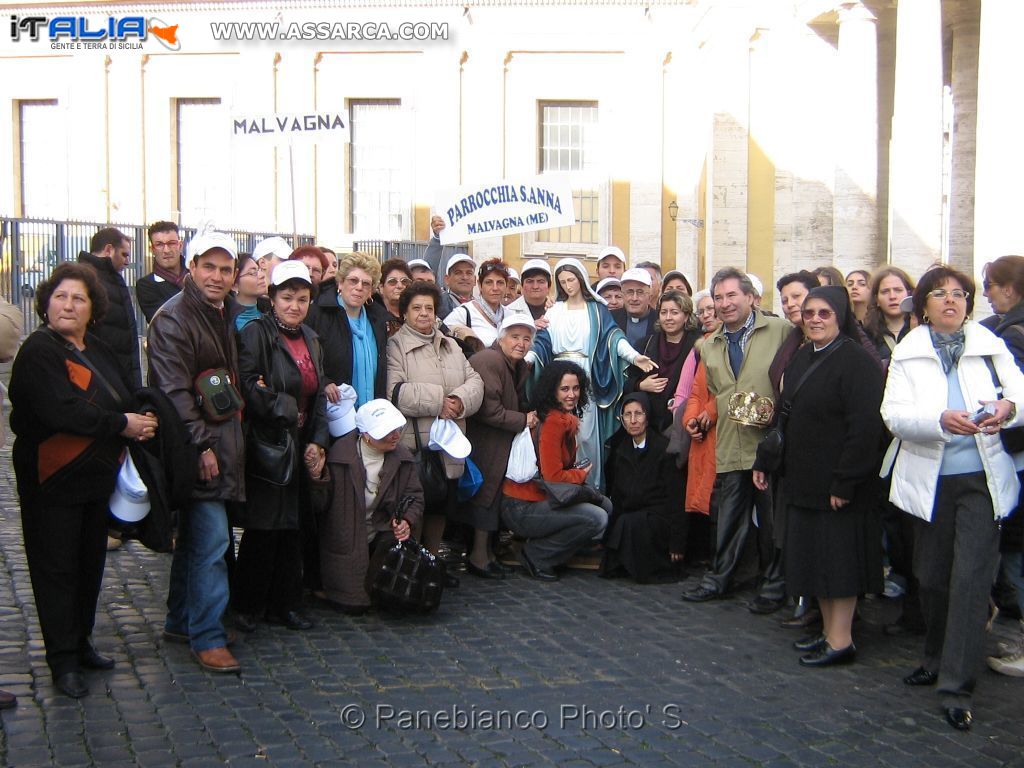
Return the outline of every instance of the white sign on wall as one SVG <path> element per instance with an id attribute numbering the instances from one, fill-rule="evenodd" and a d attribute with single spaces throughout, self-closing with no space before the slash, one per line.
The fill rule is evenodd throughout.
<path id="1" fill-rule="evenodd" d="M 503 179 L 489 183 L 469 185 L 438 192 L 435 199 L 435 213 L 444 218 L 446 226 L 440 235 L 441 244 L 447 244 L 572 225 L 575 219 L 571 186 L 568 178 L 560 174 L 550 174 L 526 179 Z"/>
<path id="2" fill-rule="evenodd" d="M 321 143 L 328 141 L 349 142 L 350 136 L 347 116 L 344 112 L 322 111 L 321 112 L 238 115 L 231 116 L 231 135 L 233 140 L 258 141 L 281 145 L 293 143 Z"/>

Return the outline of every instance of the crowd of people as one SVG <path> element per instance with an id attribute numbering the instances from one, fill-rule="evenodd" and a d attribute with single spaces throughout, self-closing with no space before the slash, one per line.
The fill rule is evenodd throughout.
<path id="1" fill-rule="evenodd" d="M 174 528 L 165 640 L 187 644 L 204 670 L 239 672 L 231 646 L 235 631 L 253 633 L 263 621 L 302 631 L 314 626 L 304 607 L 312 601 L 352 616 L 370 610 L 373 553 L 415 535 L 432 553 L 461 540 L 467 575 L 504 580 L 519 566 L 529 578 L 554 583 L 572 561 L 599 558 L 599 576 L 659 583 L 679 581 L 690 567 L 704 570 L 681 594 L 690 603 L 714 602 L 736 589 L 750 544 L 757 552 L 756 615 L 796 605 L 783 624 L 809 633 L 794 642 L 802 667 L 826 667 L 855 661 L 854 622 L 860 597 L 902 591 L 902 614 L 885 632 L 923 634 L 921 664 L 903 680 L 909 686 L 937 685 L 949 725 L 965 731 L 972 723 L 971 696 L 985 655 L 992 589 L 998 577 L 1024 609 L 1024 530 L 1018 510 L 1024 434 L 1024 256 L 1002 256 L 986 266 L 983 292 L 995 314 L 980 323 L 971 319 L 978 293 L 972 277 L 940 264 L 914 279 L 895 266 L 841 275 L 832 267 L 786 274 L 777 281 L 782 317 L 761 306 L 763 288 L 756 276 L 725 267 L 697 292 L 687 276 L 606 248 L 597 255 L 595 277 L 580 258 L 528 259 L 519 273 L 498 258 L 477 263 L 467 254 L 387 261 L 269 238 L 243 254 L 229 236 L 207 229 L 184 246 L 174 223 L 157 222 L 148 231 L 155 269 L 134 287 L 147 323 L 148 390 L 143 390 L 137 324 L 123 272 L 133 245 L 118 229 L 101 229 L 77 262 L 60 264 L 35 295 L 41 326 L 20 345 L 10 382 L 14 455 L 27 557 L 53 684 L 71 698 L 89 693 L 84 671 L 114 666 L 93 644 L 92 634 L 110 527 Z M 995 672 L 1024 677 L 1024 622 L 1020 637 L 987 659 Z M 445 586 L 461 586 L 453 568 Z M 153 389 L 168 402 L 154 409 Z"/>

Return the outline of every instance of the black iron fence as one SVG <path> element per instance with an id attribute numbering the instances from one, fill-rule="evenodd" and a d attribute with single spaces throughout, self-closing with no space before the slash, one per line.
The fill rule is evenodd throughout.
<path id="1" fill-rule="evenodd" d="M 88 250 L 90 240 L 95 231 L 112 225 L 132 239 L 132 259 L 122 274 L 129 287 L 152 270 L 152 257 L 148 246 L 147 225 L 120 224 L 0 217 L 0 295 L 22 310 L 26 333 L 31 332 L 39 323 L 34 308 L 34 297 L 39 284 L 48 278 L 54 267 L 62 262 L 76 260 L 79 253 Z M 233 237 L 241 252 L 251 252 L 256 243 L 267 237 L 279 235 L 289 241 L 290 235 L 278 233 L 262 233 L 228 229 L 223 231 Z M 187 242 L 195 232 L 195 228 L 181 227 L 179 231 L 183 241 Z M 299 235 L 297 246 L 315 242 L 311 235 Z M 136 305 L 136 315 L 140 324 L 140 331 L 144 330 L 144 316 Z"/>

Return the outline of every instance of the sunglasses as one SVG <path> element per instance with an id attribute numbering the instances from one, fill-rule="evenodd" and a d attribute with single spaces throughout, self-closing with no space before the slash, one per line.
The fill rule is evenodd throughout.
<path id="1" fill-rule="evenodd" d="M 504 266 L 497 264 L 485 264 L 481 265 L 479 271 L 479 277 L 481 279 L 492 272 L 498 272 L 507 278 L 508 274 Z"/>
<path id="2" fill-rule="evenodd" d="M 802 318 L 806 321 L 813 320 L 816 316 L 822 320 L 830 320 L 835 314 L 833 310 L 829 309 L 820 309 L 816 310 L 812 309 L 802 309 Z"/>

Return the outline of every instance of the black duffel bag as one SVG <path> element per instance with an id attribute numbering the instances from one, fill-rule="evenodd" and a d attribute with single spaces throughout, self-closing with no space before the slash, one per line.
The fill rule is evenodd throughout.
<path id="1" fill-rule="evenodd" d="M 437 609 L 440 604 L 445 586 L 446 572 L 444 563 L 410 537 L 404 541 L 377 548 L 371 561 L 367 577 L 367 590 L 374 604 L 396 612 L 429 613 Z M 415 499 L 407 495 L 400 502 L 393 516 L 397 520 L 403 520 L 405 511 Z"/>

